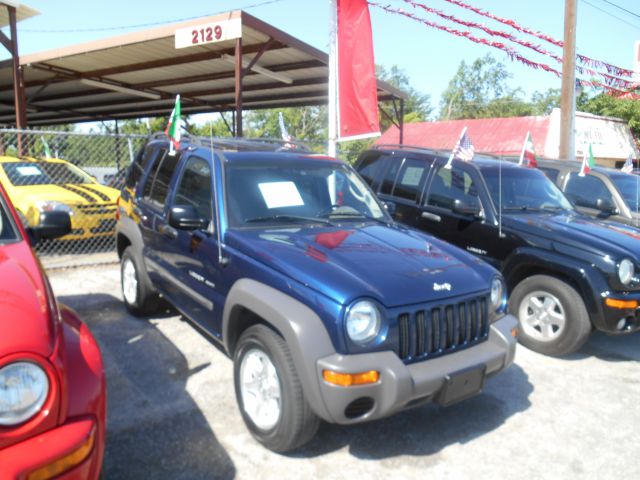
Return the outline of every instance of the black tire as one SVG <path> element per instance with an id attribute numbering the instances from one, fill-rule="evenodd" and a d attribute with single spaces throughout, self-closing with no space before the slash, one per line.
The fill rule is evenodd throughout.
<path id="1" fill-rule="evenodd" d="M 240 338 L 234 356 L 234 382 L 237 402 L 245 424 L 255 439 L 269 449 L 275 452 L 287 452 L 302 446 L 314 437 L 319 426 L 320 421 L 307 402 L 289 349 L 284 339 L 271 329 L 263 325 L 255 325 L 246 330 Z M 245 407 L 245 400 L 241 385 L 241 372 L 243 361 L 250 352 L 254 357 L 256 353 L 266 355 L 275 369 L 280 390 L 279 415 L 274 425 L 266 428 L 257 425 Z"/>
<path id="2" fill-rule="evenodd" d="M 123 253 L 121 259 L 121 283 L 123 298 L 126 308 L 133 314 L 137 316 L 143 316 L 151 314 L 157 311 L 161 304 L 159 295 L 155 290 L 148 277 L 144 272 L 141 260 L 134 253 L 132 247 L 127 247 Z M 125 282 L 131 281 L 124 278 L 131 272 L 135 278 L 135 286 L 129 294 L 125 290 Z M 132 267 L 134 271 L 127 270 Z"/>
<path id="3" fill-rule="evenodd" d="M 520 343 L 530 349 L 543 354 L 553 356 L 564 356 L 579 350 L 587 340 L 592 329 L 590 318 L 583 300 L 574 287 L 555 277 L 546 275 L 534 275 L 523 280 L 514 289 L 509 298 L 509 311 L 519 319 L 519 330 L 518 339 Z M 541 321 L 536 328 L 524 318 L 527 314 L 535 315 L 530 299 L 537 298 L 539 304 L 545 298 L 549 299 L 549 307 L 541 310 L 552 311 L 557 315 L 564 317 L 564 325 L 554 330 L 552 325 L 543 325 Z M 543 329 L 548 332 L 553 331 L 545 341 Z M 543 311 L 542 317 L 546 316 Z"/>

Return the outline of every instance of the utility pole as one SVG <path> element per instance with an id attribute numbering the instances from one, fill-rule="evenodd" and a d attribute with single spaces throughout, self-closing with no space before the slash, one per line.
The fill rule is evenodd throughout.
<path id="1" fill-rule="evenodd" d="M 559 155 L 560 159 L 575 160 L 575 86 L 576 36 L 577 0 L 565 0 L 563 64 L 562 73 L 560 137 Z"/>

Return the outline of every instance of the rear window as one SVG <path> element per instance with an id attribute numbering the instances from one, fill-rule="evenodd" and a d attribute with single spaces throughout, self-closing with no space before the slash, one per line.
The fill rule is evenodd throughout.
<path id="1" fill-rule="evenodd" d="M 362 160 L 358 166 L 358 173 L 371 187 L 379 175 L 382 168 L 384 164 L 385 157 L 377 155 L 369 155 Z"/>
<path id="2" fill-rule="evenodd" d="M 179 153 L 175 155 L 164 155 L 153 178 L 153 184 L 150 177 L 146 185 L 152 184 L 149 191 L 148 197 L 152 202 L 161 207 L 165 205 L 169 190 L 169 185 L 172 177 L 176 169 L 180 157 Z M 147 190 L 147 186 L 145 186 L 145 191 Z"/>
<path id="3" fill-rule="evenodd" d="M 129 188 L 134 188 L 140 180 L 146 168 L 152 161 L 154 162 L 159 158 L 160 158 L 166 153 L 166 149 L 157 149 L 152 146 L 149 146 L 140 151 L 136 157 L 135 161 L 130 166 L 125 183 L 125 186 Z"/>

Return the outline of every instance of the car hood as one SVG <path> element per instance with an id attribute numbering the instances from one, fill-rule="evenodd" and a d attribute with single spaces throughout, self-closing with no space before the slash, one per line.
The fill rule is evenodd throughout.
<path id="1" fill-rule="evenodd" d="M 493 268 L 459 249 L 420 232 L 401 227 L 377 224 L 366 226 L 343 226 L 231 230 L 225 237 L 227 245 L 238 249 L 265 264 L 342 304 L 346 304 L 359 297 L 372 297 L 388 307 L 420 303 L 481 291 L 487 291 L 495 272 Z"/>
<path id="2" fill-rule="evenodd" d="M 47 291 L 40 268 L 30 248 L 25 241 L 18 243 L 0 246 L 0 333 L 0 359 L 9 354 L 16 353 L 34 353 L 46 357 L 50 356 L 53 348 L 54 340 L 53 325 L 50 319 L 47 298 Z"/>
<path id="3" fill-rule="evenodd" d="M 44 185 L 22 186 L 16 188 L 22 201 L 28 201 L 32 203 L 45 200 L 62 202 L 70 205 L 85 204 L 94 204 L 115 203 L 119 195 L 119 191 L 112 188 L 96 184 L 78 184 L 56 185 Z"/>
<path id="4" fill-rule="evenodd" d="M 557 244 L 563 244 L 600 255 L 619 256 L 630 256 L 638 261 L 638 249 L 640 237 L 640 230 L 630 226 L 614 222 L 602 221 L 574 213 L 559 214 L 547 213 L 525 213 L 516 215 L 507 215 L 503 216 L 505 226 L 513 228 L 525 234 L 540 236 Z"/>

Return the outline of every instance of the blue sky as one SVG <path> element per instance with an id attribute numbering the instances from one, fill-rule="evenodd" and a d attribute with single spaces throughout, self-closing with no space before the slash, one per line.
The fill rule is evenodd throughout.
<path id="1" fill-rule="evenodd" d="M 233 1 L 187 0 L 182 2 L 159 0 L 150 1 L 138 0 L 83 1 L 77 0 L 26 0 L 26 4 L 39 10 L 41 15 L 18 24 L 19 48 L 21 55 L 147 28 L 144 24 L 164 23 L 236 9 L 242 9 L 320 49 L 327 51 L 329 11 L 329 0 L 237 0 Z M 533 70 L 507 58 L 505 53 L 444 32 L 434 30 L 403 17 L 371 7 L 375 61 L 387 67 L 397 65 L 409 75 L 412 86 L 421 92 L 431 95 L 433 105 L 437 107 L 440 96 L 462 60 L 469 62 L 490 52 L 503 62 L 512 74 L 511 86 L 523 88 L 528 98 L 533 91 L 560 87 L 560 79 L 546 72 Z M 640 39 L 640 18 L 613 7 L 609 1 L 640 15 L 640 3 L 636 0 L 578 0 L 577 48 L 579 53 L 625 68 L 632 68 L 634 42 Z M 464 0 L 473 5 L 559 39 L 563 38 L 564 0 Z M 558 48 L 462 9 L 443 0 L 415 0 L 462 19 L 475 21 L 513 34 L 525 40 L 533 41 L 561 56 Z M 560 68 L 552 59 L 519 47 L 519 51 L 528 58 Z M 382 4 L 414 11 L 403 0 L 377 0 Z M 428 20 L 454 27 L 440 18 L 415 11 Z M 477 36 L 488 37 L 483 32 L 474 31 Z M 7 57 L 3 48 L 0 58 Z"/>

